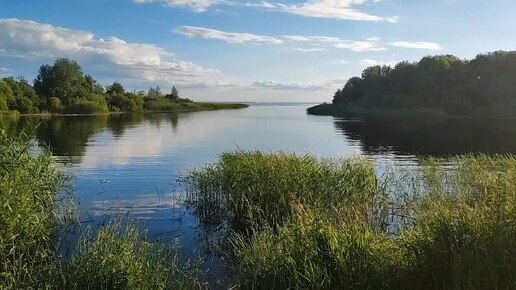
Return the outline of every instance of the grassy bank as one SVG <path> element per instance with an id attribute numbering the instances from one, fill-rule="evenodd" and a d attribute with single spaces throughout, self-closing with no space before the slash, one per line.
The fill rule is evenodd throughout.
<path id="1" fill-rule="evenodd" d="M 453 160 L 454 168 L 444 169 L 437 160 L 425 159 L 420 171 L 396 172 L 378 178 L 372 166 L 363 160 L 318 160 L 310 156 L 298 156 L 287 154 L 265 154 L 258 152 L 236 152 L 221 155 L 218 162 L 204 169 L 193 171 L 187 179 L 191 199 L 202 220 L 212 227 L 215 222 L 221 224 L 220 242 L 229 266 L 238 277 L 242 288 L 282 289 L 291 288 L 316 289 L 509 289 L 516 286 L 516 175 L 516 158 L 512 156 L 472 156 L 458 157 Z"/>
<path id="2" fill-rule="evenodd" d="M 71 200 L 66 193 L 68 186 L 67 178 L 60 173 L 48 152 L 36 147 L 27 137 L 11 138 L 2 133 L 0 139 L 0 289 L 189 289 L 198 289 L 203 287 L 199 279 L 199 273 L 193 265 L 184 264 L 173 249 L 158 243 L 152 243 L 146 238 L 145 231 L 137 225 L 128 222 L 114 221 L 100 229 L 96 237 L 86 233 L 71 253 L 64 259 L 58 250 L 60 246 L 59 238 L 76 217 Z"/>

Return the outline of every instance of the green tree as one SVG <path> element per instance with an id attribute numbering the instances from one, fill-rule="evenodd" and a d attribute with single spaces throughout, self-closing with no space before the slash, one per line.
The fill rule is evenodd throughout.
<path id="1" fill-rule="evenodd" d="M 0 111 L 6 111 L 9 109 L 8 104 L 14 101 L 14 94 L 11 88 L 8 83 L 4 80 L 2 80 L 4 79 L 0 80 Z"/>
<path id="2" fill-rule="evenodd" d="M 170 97 L 171 99 L 175 100 L 179 99 L 179 93 L 176 87 L 174 85 L 171 90 Z"/>
<path id="3" fill-rule="evenodd" d="M 95 93 L 94 88 L 94 83 L 91 78 L 87 79 L 84 75 L 81 67 L 76 61 L 65 58 L 60 58 L 55 61 L 53 65 L 42 65 L 36 78 L 34 81 L 34 88 L 39 96 L 47 102 L 53 97 L 60 99 L 64 106 L 70 105 L 79 99 L 84 98 L 91 94 Z"/>

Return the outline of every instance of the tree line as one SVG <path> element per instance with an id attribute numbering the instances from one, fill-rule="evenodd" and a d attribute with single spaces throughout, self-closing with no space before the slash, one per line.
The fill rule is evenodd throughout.
<path id="1" fill-rule="evenodd" d="M 76 61 L 66 58 L 59 58 L 51 65 L 45 64 L 40 67 L 37 76 L 34 80 L 32 85 L 22 77 L 7 77 L 0 80 L 0 112 L 18 112 L 24 114 L 51 113 L 85 113 L 130 112 L 167 110 L 179 103 L 192 103 L 190 99 L 180 98 L 178 91 L 174 85 L 169 94 L 162 93 L 159 87 L 152 87 L 147 91 L 126 91 L 122 84 L 116 81 L 105 87 L 100 84 L 90 75 L 84 74 L 82 68 Z"/>
<path id="2" fill-rule="evenodd" d="M 464 60 L 452 55 L 427 56 L 416 62 L 400 62 L 393 67 L 376 65 L 366 68 L 360 77 L 353 77 L 349 79 L 343 88 L 336 91 L 333 98 L 333 105 L 323 105 L 311 110 L 315 113 L 324 113 L 325 110 L 338 111 L 401 109 L 436 109 L 450 114 L 459 115 L 492 114 L 512 114 L 516 108 L 516 52 L 497 51 L 485 54 L 481 54 L 471 60 Z"/>

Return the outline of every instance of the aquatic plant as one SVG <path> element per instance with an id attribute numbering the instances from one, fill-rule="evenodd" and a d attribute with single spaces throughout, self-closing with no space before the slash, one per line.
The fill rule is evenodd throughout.
<path id="1" fill-rule="evenodd" d="M 337 161 L 332 163 L 309 156 L 239 151 L 222 155 L 217 163 L 195 171 L 186 179 L 194 208 L 199 210 L 203 217 L 210 217 L 211 209 L 219 219 L 206 219 L 210 222 L 224 223 L 225 252 L 229 266 L 239 278 L 241 288 L 364 289 L 484 289 L 489 288 L 510 289 L 516 285 L 516 156 L 459 156 L 447 161 L 432 158 L 421 160 L 421 169 L 377 176 L 368 162 L 355 159 Z M 411 222 L 400 222 L 405 218 Z"/>

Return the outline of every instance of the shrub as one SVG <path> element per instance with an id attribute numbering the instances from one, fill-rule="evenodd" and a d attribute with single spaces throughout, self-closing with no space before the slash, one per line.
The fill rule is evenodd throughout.
<path id="1" fill-rule="evenodd" d="M 55 97 L 51 97 L 49 103 L 50 101 L 50 112 L 55 113 L 59 113 L 63 112 L 64 108 L 60 99 Z"/>
<path id="2" fill-rule="evenodd" d="M 80 100 L 66 107 L 66 111 L 67 113 L 76 114 L 88 114 L 103 113 L 107 113 L 108 111 L 107 104 L 89 100 Z"/>

